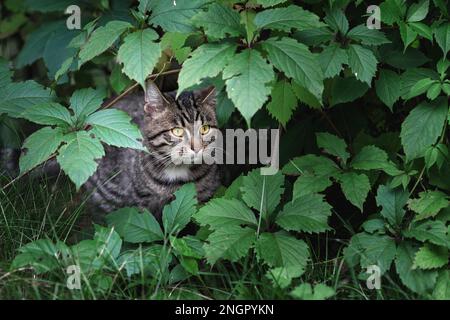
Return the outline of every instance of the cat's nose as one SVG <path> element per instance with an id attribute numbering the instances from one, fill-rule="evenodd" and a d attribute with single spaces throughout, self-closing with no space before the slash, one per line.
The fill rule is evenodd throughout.
<path id="1" fill-rule="evenodd" d="M 193 153 L 198 153 L 202 148 L 202 144 L 200 142 L 196 142 L 195 139 L 191 139 L 191 144 L 190 142 L 191 149 L 195 152 Z"/>

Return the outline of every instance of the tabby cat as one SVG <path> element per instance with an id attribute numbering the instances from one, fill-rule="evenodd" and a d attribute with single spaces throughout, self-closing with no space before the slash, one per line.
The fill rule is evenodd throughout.
<path id="1" fill-rule="evenodd" d="M 141 130 L 148 152 L 124 148 L 106 147 L 106 156 L 99 161 L 98 169 L 85 185 L 86 190 L 90 192 L 89 203 L 105 212 L 110 212 L 121 207 L 135 206 L 147 209 L 159 219 L 164 205 L 173 199 L 173 192 L 186 182 L 195 182 L 199 201 L 204 202 L 211 197 L 220 184 L 219 172 L 217 164 L 198 163 L 200 159 L 214 154 L 214 136 L 218 131 L 215 110 L 215 92 L 209 88 L 192 92 L 184 92 L 176 99 L 176 92 L 161 93 L 153 82 L 149 82 L 145 93 L 138 93 L 125 97 L 113 106 L 128 113 Z M 195 160 L 189 164 L 187 160 Z"/>

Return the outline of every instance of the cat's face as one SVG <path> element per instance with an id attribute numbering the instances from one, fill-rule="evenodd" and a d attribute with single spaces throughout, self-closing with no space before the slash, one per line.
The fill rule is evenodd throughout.
<path id="1" fill-rule="evenodd" d="M 174 92 L 162 94 L 154 84 L 149 84 L 146 91 L 145 118 L 144 132 L 146 145 L 149 150 L 161 163 L 162 168 L 174 165 L 210 163 L 214 152 L 216 137 L 218 132 L 215 108 L 216 103 L 214 90 L 210 88 L 198 91 L 182 93 L 176 100 Z"/>

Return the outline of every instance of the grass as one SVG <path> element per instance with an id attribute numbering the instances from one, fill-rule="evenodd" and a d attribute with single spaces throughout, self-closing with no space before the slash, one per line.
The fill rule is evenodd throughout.
<path id="1" fill-rule="evenodd" d="M 49 274 L 36 276 L 29 270 L 9 272 L 9 267 L 20 247 L 34 240 L 45 238 L 73 243 L 81 239 L 90 237 L 89 230 L 83 229 L 80 224 L 88 215 L 78 195 L 69 181 L 61 177 L 55 180 L 43 180 L 39 181 L 25 178 L 0 191 L 0 299 L 181 299 L 290 299 L 289 293 L 293 286 L 285 288 L 271 282 L 265 275 L 266 269 L 258 263 L 253 253 L 245 258 L 243 263 L 220 262 L 212 268 L 202 261 L 199 274 L 183 281 L 171 284 L 162 284 L 163 271 L 151 276 L 142 273 L 140 277 L 129 279 L 120 267 L 110 268 L 83 280 L 83 290 L 68 290 L 66 286 L 66 275 L 63 270 Z M 299 279 L 294 279 L 294 285 L 302 282 L 323 283 L 333 288 L 337 292 L 333 299 L 414 299 L 398 285 L 399 280 L 384 276 L 382 290 L 368 290 L 352 269 L 348 269 L 341 258 L 345 241 L 332 238 L 332 232 L 309 238 L 312 259 L 304 275 Z M 5 177 L 0 177 L 3 185 L 8 181 Z"/>

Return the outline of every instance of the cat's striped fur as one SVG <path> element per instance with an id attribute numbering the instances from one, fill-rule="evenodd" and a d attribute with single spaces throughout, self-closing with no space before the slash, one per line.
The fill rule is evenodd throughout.
<path id="1" fill-rule="evenodd" d="M 174 165 L 170 157 L 173 148 L 178 148 L 177 152 L 181 157 L 191 154 L 198 154 L 212 146 L 208 146 L 210 142 L 201 135 L 201 141 L 193 141 L 194 137 L 193 132 L 196 128 L 194 122 L 210 125 L 212 134 L 217 129 L 217 122 L 215 112 L 215 97 L 211 90 L 183 93 L 175 100 L 175 92 L 161 94 L 154 84 L 150 82 L 145 93 L 138 93 L 125 97 L 112 107 L 126 111 L 141 130 L 145 144 L 150 153 L 124 148 L 106 147 L 106 156 L 99 161 L 98 169 L 85 185 L 85 189 L 88 191 L 89 203 L 105 212 L 110 212 L 116 209 L 127 206 L 135 206 L 148 209 L 152 213 L 159 218 L 163 207 L 166 203 L 173 199 L 173 194 L 183 183 L 194 182 L 196 186 L 199 201 L 203 202 L 210 198 L 220 184 L 219 172 L 217 165 L 198 164 L 188 165 Z M 173 135 L 171 129 L 180 127 L 184 129 L 187 136 L 182 139 Z"/>

